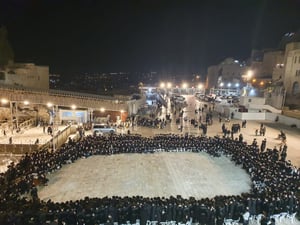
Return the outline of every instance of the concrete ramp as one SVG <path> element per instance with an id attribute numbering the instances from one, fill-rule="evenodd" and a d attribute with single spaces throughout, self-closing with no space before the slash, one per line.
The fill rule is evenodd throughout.
<path id="1" fill-rule="evenodd" d="M 282 110 L 278 109 L 275 108 L 275 107 L 268 105 L 264 104 L 266 105 L 249 104 L 248 108 L 251 109 L 266 110 L 273 113 L 281 114 Z"/>

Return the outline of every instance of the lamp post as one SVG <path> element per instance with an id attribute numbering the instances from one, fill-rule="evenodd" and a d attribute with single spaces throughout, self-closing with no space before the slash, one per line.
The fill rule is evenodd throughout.
<path id="1" fill-rule="evenodd" d="M 105 109 L 106 108 L 101 107 L 100 110 L 100 116 L 101 118 L 104 117 L 105 113 L 104 115 Z M 96 119 L 97 121 L 97 118 Z M 93 120 L 93 122 L 94 122 L 94 121 Z"/>
<path id="2" fill-rule="evenodd" d="M 20 128 L 19 127 L 18 118 L 18 110 L 17 101 L 13 101 L 3 98 L 2 100 L 1 98 L 1 103 L 4 104 L 5 104 L 9 103 L 10 113 L 11 120 L 10 118 L 11 124 L 11 132 L 13 135 L 14 125 L 14 121 L 15 120 L 16 120 L 16 129 Z M 30 103 L 27 101 L 25 101 L 24 102 L 25 105 L 25 102 L 28 104 Z M 16 118 L 14 119 L 14 115 L 15 117 Z"/>
<path id="3" fill-rule="evenodd" d="M 88 109 L 89 115 L 89 121 L 91 125 L 93 121 L 93 109 L 91 108 Z"/>
<path id="4" fill-rule="evenodd" d="M 238 95 L 240 95 L 240 92 L 239 88 L 240 84 L 239 83 L 235 83 L 236 93 Z"/>
<path id="5" fill-rule="evenodd" d="M 220 84 L 220 95 L 223 95 L 223 89 L 224 83 L 222 81 Z"/>
<path id="6" fill-rule="evenodd" d="M 75 118 L 76 123 L 78 124 L 78 122 L 79 122 L 77 117 L 76 116 L 76 111 L 75 111 L 77 107 L 75 106 L 77 105 L 72 104 L 74 105 L 71 105 L 73 120 Z"/>
<path id="7" fill-rule="evenodd" d="M 253 71 L 252 70 L 248 70 L 247 73 L 246 78 L 247 84 L 247 88 L 246 93 L 248 97 L 249 95 L 250 90 L 249 92 L 249 90 L 252 85 L 251 85 L 249 81 L 250 81 L 253 76 Z"/>
<path id="8" fill-rule="evenodd" d="M 120 110 L 120 122 L 123 126 L 123 122 L 122 115 L 124 111 L 125 110 Z"/>
<path id="9" fill-rule="evenodd" d="M 187 89 L 186 91 L 187 87 L 188 89 L 188 84 L 186 83 L 182 83 L 182 90 L 183 88 L 186 94 Z"/>
<path id="10" fill-rule="evenodd" d="M 49 125 L 54 124 L 54 105 L 50 102 L 48 102 L 47 105 L 48 108 L 50 108 L 50 112 L 49 110 L 50 114 L 49 112 L 50 117 L 49 124 L 51 124 Z M 52 112 L 51 110 L 52 108 Z"/>
<path id="11" fill-rule="evenodd" d="M 202 92 L 203 90 L 203 86 L 200 82 L 200 84 L 198 84 L 198 88 L 200 93 L 203 94 Z"/>
<path id="12" fill-rule="evenodd" d="M 172 86 L 172 83 L 170 82 L 167 83 L 167 87 L 169 90 Z"/>

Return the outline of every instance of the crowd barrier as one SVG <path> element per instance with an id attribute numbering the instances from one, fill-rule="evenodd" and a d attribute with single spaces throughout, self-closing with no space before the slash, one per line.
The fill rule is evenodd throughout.
<path id="1" fill-rule="evenodd" d="M 16 154 L 20 154 L 31 153 L 38 150 L 39 149 L 39 145 L 31 144 L 27 145 L 23 144 L 0 144 L 0 154 L 5 154 L 9 153 Z"/>
<path id="2" fill-rule="evenodd" d="M 39 149 L 57 149 L 67 141 L 70 135 L 76 134 L 77 130 L 76 126 L 70 125 L 61 131 L 57 132 L 58 133 L 54 135 L 52 139 L 40 147 Z M 73 137 L 73 139 L 76 139 L 78 137 Z"/>

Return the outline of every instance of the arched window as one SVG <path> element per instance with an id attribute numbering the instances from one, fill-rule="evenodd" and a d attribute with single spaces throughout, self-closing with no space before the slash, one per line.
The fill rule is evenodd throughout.
<path id="1" fill-rule="evenodd" d="M 298 82 L 294 82 L 293 84 L 292 93 L 294 95 L 296 95 L 300 93 L 300 89 L 299 84 Z"/>

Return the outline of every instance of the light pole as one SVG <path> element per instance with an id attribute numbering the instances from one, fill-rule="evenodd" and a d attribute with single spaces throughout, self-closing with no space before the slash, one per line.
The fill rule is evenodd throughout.
<path id="1" fill-rule="evenodd" d="M 14 125 L 14 116 L 15 114 L 16 122 L 16 126 L 17 130 L 19 126 L 18 122 L 17 103 L 18 102 L 14 101 L 8 100 L 4 98 L 2 100 L 1 98 L 1 103 L 4 104 L 5 104 L 9 103 L 10 113 L 11 120 L 10 118 L 11 124 L 11 132 L 13 135 Z M 15 106 L 15 110 L 14 108 Z"/>
<path id="2" fill-rule="evenodd" d="M 247 73 L 246 78 L 247 84 L 247 88 L 246 93 L 248 97 L 249 95 L 250 90 L 249 92 L 249 90 L 252 85 L 251 85 L 249 81 L 250 81 L 253 76 L 253 71 L 252 70 L 248 70 Z"/>
<path id="3" fill-rule="evenodd" d="M 188 84 L 187 83 L 183 83 L 182 85 L 182 89 L 184 89 L 185 94 L 187 90 L 186 89 L 188 88 Z"/>
<path id="4" fill-rule="evenodd" d="M 123 126 L 123 122 L 122 115 L 124 111 L 125 110 L 120 110 L 120 125 L 121 123 Z"/>
<path id="5" fill-rule="evenodd" d="M 50 116 L 49 124 L 52 125 L 50 124 L 54 125 L 54 105 L 50 102 L 48 102 L 47 105 L 48 108 L 50 108 L 49 114 Z M 52 108 L 52 112 L 51 110 Z"/>
<path id="6" fill-rule="evenodd" d="M 223 96 L 223 89 L 224 83 L 222 81 L 220 84 L 220 95 Z"/>
<path id="7" fill-rule="evenodd" d="M 75 118 L 76 123 L 78 124 L 79 122 L 77 117 L 76 116 L 76 111 L 75 111 L 77 107 L 75 107 L 77 106 L 73 104 L 72 106 L 71 104 L 72 114 L 73 120 Z"/>
<path id="8" fill-rule="evenodd" d="M 88 109 L 89 113 L 89 120 L 90 124 L 92 124 L 93 118 L 93 109 L 91 108 Z"/>
<path id="9" fill-rule="evenodd" d="M 200 84 L 198 84 L 198 89 L 201 94 L 204 94 L 202 93 L 203 89 L 203 86 L 200 82 Z"/>

